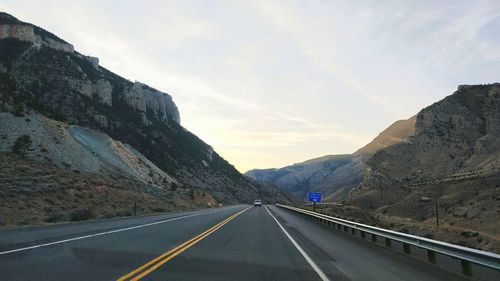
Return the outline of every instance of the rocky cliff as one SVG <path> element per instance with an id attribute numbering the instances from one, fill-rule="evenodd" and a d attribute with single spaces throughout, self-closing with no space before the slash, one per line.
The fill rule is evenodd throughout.
<path id="1" fill-rule="evenodd" d="M 121 176 L 136 175 L 135 179 L 147 185 L 157 185 L 160 178 L 161 183 L 175 189 L 180 186 L 185 190 L 201 190 L 216 202 L 227 204 L 252 201 L 261 196 L 268 202 L 287 199 L 279 192 L 263 192 L 263 187 L 248 180 L 204 142 L 181 126 L 179 112 L 171 96 L 139 82 L 131 82 L 98 65 L 98 59 L 80 54 L 70 44 L 37 26 L 19 21 L 11 15 L 0 13 L 0 112 L 8 112 L 12 115 L 2 115 L 5 121 L 23 117 L 34 122 L 18 123 L 27 128 L 42 119 L 61 123 L 64 128 L 68 127 L 68 134 L 90 139 L 90 143 L 108 144 L 100 145 L 110 157 L 86 155 L 89 161 L 106 163 L 107 159 L 118 165 L 116 171 Z M 52 161 L 59 169 L 76 170 L 82 173 L 100 173 L 85 168 L 85 164 L 77 162 L 78 157 L 66 157 L 72 161 L 62 161 L 56 149 L 38 157 L 32 153 L 26 153 L 26 159 L 36 161 Z M 9 140 L 10 131 L 0 134 L 4 136 L 2 147 L 4 153 L 11 150 L 16 140 Z M 40 137 L 30 130 L 20 130 L 31 139 Z M 60 147 L 70 147 L 69 143 L 62 143 L 70 138 L 61 138 Z M 35 149 L 33 141 L 27 151 Z M 3 128 L 17 129 L 7 125 Z M 176 183 L 173 188 L 170 183 Z"/>
<path id="2" fill-rule="evenodd" d="M 379 151 L 367 163 L 367 178 L 364 185 L 414 184 L 418 182 L 426 182 L 455 177 L 470 177 L 481 174 L 497 173 L 500 168 L 500 83 L 490 85 L 460 86 L 454 94 L 420 111 L 417 116 L 415 127 L 415 136 L 411 137 L 406 141 Z"/>
<path id="3" fill-rule="evenodd" d="M 0 12 L 0 39 L 10 38 L 30 43 L 38 47 L 42 46 L 65 52 L 72 53 L 74 52 L 74 47 L 70 44 L 50 33 L 38 27 L 31 24 L 19 21 L 14 17 L 8 14 Z"/>
<path id="4" fill-rule="evenodd" d="M 40 28 L 30 24 L 21 22 L 8 14 L 0 13 L 0 36 L 2 49 L 0 71 L 5 74 L 8 70 L 10 81 L 5 86 L 13 87 L 20 93 L 30 92 L 36 100 L 34 102 L 51 110 L 60 111 L 50 104 L 60 97 L 56 93 L 66 93 L 61 97 L 64 102 L 75 103 L 76 93 L 82 99 L 86 98 L 103 105 L 112 108 L 120 107 L 120 103 L 126 103 L 138 114 L 145 125 L 151 125 L 154 119 L 163 122 L 170 120 L 180 123 L 179 112 L 171 96 L 138 82 L 133 83 L 111 73 L 105 69 L 99 67 L 97 58 L 85 56 L 75 51 L 72 45 L 52 34 Z M 117 126 L 104 115 L 97 112 L 90 112 L 91 118 L 102 127 Z M 69 118 L 79 119 L 79 116 L 73 117 L 71 112 L 67 110 L 61 114 Z M 52 95 L 43 95 L 46 90 L 51 90 Z"/>

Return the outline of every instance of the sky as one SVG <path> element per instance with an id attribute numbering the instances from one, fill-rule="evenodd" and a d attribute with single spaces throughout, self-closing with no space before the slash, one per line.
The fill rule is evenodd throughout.
<path id="1" fill-rule="evenodd" d="M 366 144 L 396 120 L 409 118 L 425 107 L 453 93 L 458 85 L 500 82 L 500 1 L 468 1 L 453 0 L 431 1 L 326 1 L 280 1 L 202 1 L 130 1 L 116 0 L 72 1 L 2 0 L 0 10 L 44 28 L 73 44 L 80 53 L 98 57 L 102 66 L 132 81 L 140 81 L 171 95 L 179 108 L 182 125 L 200 137 L 241 172 L 256 168 L 280 167 L 325 155 L 351 153 Z"/>

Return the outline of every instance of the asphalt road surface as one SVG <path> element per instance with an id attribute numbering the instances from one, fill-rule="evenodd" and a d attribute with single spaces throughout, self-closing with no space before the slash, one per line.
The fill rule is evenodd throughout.
<path id="1" fill-rule="evenodd" d="M 0 280 L 150 280 L 184 280 L 188 281 L 233 280 L 385 280 L 462 280 L 460 276 L 404 255 L 337 232 L 325 226 L 274 206 L 253 207 L 249 206 L 231 206 L 222 208 L 199 211 L 176 213 L 137 218 L 117 219 L 12 230 L 0 232 Z"/>

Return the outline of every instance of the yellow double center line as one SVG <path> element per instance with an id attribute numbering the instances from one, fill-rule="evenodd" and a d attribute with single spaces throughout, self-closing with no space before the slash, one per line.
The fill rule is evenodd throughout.
<path id="1" fill-rule="evenodd" d="M 236 213 L 219 223 L 210 228 L 204 232 L 198 235 L 178 246 L 154 259 L 133 271 L 117 279 L 117 281 L 135 281 L 141 279 L 167 262 L 194 245 L 226 224 L 244 212 L 251 208 L 250 207 Z"/>

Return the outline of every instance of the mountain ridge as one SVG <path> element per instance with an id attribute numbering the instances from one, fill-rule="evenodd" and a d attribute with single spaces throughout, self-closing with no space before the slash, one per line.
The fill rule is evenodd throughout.
<path id="1" fill-rule="evenodd" d="M 323 192 L 327 200 L 333 200 L 341 197 L 345 198 L 351 190 L 359 186 L 363 180 L 363 173 L 364 161 L 377 151 L 398 142 L 404 141 L 410 136 L 414 134 L 414 127 L 416 115 L 408 119 L 396 121 L 392 124 L 366 145 L 351 154 L 328 155 L 311 159 L 280 168 L 262 169 L 256 169 L 247 171 L 245 175 L 261 182 L 270 182 L 300 198 L 304 198 L 307 192 Z"/>

